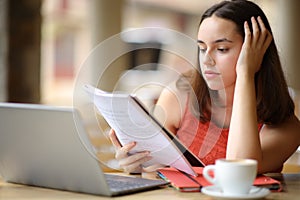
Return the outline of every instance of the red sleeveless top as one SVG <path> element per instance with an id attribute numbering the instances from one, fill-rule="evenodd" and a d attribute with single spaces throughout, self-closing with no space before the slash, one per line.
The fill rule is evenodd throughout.
<path id="1" fill-rule="evenodd" d="M 216 159 L 222 158 L 226 158 L 226 150 L 228 138 L 229 130 L 228 128 L 220 128 L 216 126 L 213 122 L 209 122 L 203 123 L 196 117 L 192 114 L 190 110 L 188 104 L 182 120 L 181 125 L 177 132 L 177 137 L 182 141 L 184 145 L 188 147 L 190 151 L 194 153 L 195 155 L 201 159 L 203 163 L 207 165 L 210 164 L 214 164 Z M 258 128 L 261 129 L 262 125 L 261 123 Z"/>

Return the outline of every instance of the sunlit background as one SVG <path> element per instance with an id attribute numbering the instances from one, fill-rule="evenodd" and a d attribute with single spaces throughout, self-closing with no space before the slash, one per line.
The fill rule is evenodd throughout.
<path id="1" fill-rule="evenodd" d="M 41 103 L 60 105 L 72 105 L 73 83 L 79 68 L 94 47 L 102 41 L 115 34 L 132 28 L 155 27 L 169 28 L 183 33 L 193 38 L 196 38 L 197 30 L 200 16 L 203 11 L 211 5 L 219 1 L 213 0 L 163 0 L 115 0 L 111 1 L 83 0 L 43 0 L 41 11 L 42 15 L 41 68 Z M 275 14 L 278 9 L 278 3 L 273 0 L 255 1 L 260 4 L 266 12 L 273 26 L 275 31 L 279 25 L 276 22 L 279 16 Z M 156 55 L 157 62 L 167 63 L 177 68 L 175 60 L 164 60 L 173 58 Z M 141 55 L 136 55 L 135 60 L 156 61 L 148 57 L 153 56 L 153 52 L 145 52 Z M 119 67 L 123 70 L 134 67 L 129 65 L 139 64 L 128 61 L 124 65 Z M 127 42 L 131 45 L 139 43 L 139 35 L 132 41 Z M 143 74 L 134 72 L 137 76 L 131 79 L 136 79 L 143 78 Z M 159 37 L 152 35 L 158 44 L 163 44 Z M 106 83 L 113 86 L 113 82 L 117 80 L 117 74 L 112 79 L 112 82 Z M 144 71 L 147 77 L 152 75 Z M 151 37 L 148 41 L 153 41 Z M 141 83 L 136 80 L 136 84 Z"/>
<path id="2" fill-rule="evenodd" d="M 1 51 L 0 64 L 1 74 L 0 101 L 31 101 L 45 104 L 58 105 L 72 105 L 73 84 L 81 65 L 91 52 L 94 47 L 106 39 L 116 34 L 133 28 L 154 27 L 168 28 L 182 33 L 192 38 L 196 38 L 199 19 L 204 10 L 220 0 L 108 0 L 28 0 L 16 1 L 0 0 L 1 16 L 0 24 L 1 30 Z M 274 33 L 281 55 L 284 64 L 292 65 L 290 57 L 291 48 L 285 48 L 293 43 L 293 39 L 287 39 L 292 34 L 285 28 L 296 27 L 286 25 L 291 18 L 296 16 L 292 16 L 290 9 L 294 7 L 292 1 L 274 0 L 256 0 L 266 13 L 273 28 Z M 34 47 L 36 53 L 26 57 L 26 52 L 31 49 L 11 48 L 12 45 L 19 46 L 10 42 L 10 37 L 14 39 L 19 36 L 11 36 L 10 26 L 14 26 L 13 19 L 17 18 L 19 24 L 29 23 L 11 12 L 7 12 L 10 9 L 21 16 L 32 12 L 37 17 L 30 19 L 39 28 L 41 35 L 36 39 L 39 45 Z M 16 55 L 13 59 L 27 59 L 26 63 L 20 62 L 25 67 L 31 63 L 36 66 L 30 74 L 41 77 L 35 82 L 34 91 L 39 94 L 31 100 L 26 100 L 26 95 L 35 95 L 29 93 L 21 95 L 16 98 L 10 98 L 10 90 L 14 90 L 16 94 L 20 88 L 16 85 L 17 81 L 10 83 L 10 70 L 14 67 L 9 54 Z M 160 55 L 160 52 L 148 52 L 136 52 L 130 60 L 124 60 L 120 66 L 120 70 L 110 77 L 107 83 L 108 90 L 118 79 L 119 75 L 141 63 L 153 61 L 180 68 L 180 64 L 171 56 Z M 140 41 L 139 36 L 128 42 L 128 45 L 142 45 L 155 40 L 158 46 L 164 43 L 163 38 L 152 33 L 148 37 L 148 41 Z M 290 87 L 296 90 L 300 88 L 300 83 L 295 83 L 293 79 L 294 70 L 288 70 L 294 67 L 284 65 Z M 30 31 L 38 31 L 37 28 L 30 30 L 18 28 L 24 30 L 24 34 L 30 34 Z M 27 43 L 25 35 L 23 39 Z M 18 67 L 22 68 L 19 63 Z"/>

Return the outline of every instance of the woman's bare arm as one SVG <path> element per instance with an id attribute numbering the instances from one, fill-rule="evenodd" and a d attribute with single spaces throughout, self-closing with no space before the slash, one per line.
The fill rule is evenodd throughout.
<path id="1" fill-rule="evenodd" d="M 276 170 L 282 166 L 284 162 L 296 149 L 299 145 L 299 141 L 300 139 L 298 131 L 300 127 L 299 122 L 294 116 L 285 123 L 275 126 L 264 126 L 259 134 L 258 129 L 256 107 L 256 102 L 254 82 L 254 75 L 259 70 L 263 56 L 273 37 L 267 31 L 261 19 L 260 18 L 256 19 L 252 18 L 253 34 L 250 32 L 248 24 L 245 24 L 245 39 L 238 62 L 236 67 L 237 75 L 234 97 L 233 107 L 227 149 L 227 158 L 252 158 L 258 160 L 258 172 L 262 173 Z"/>
<path id="2" fill-rule="evenodd" d="M 275 170 L 281 169 L 284 163 L 297 149 L 300 144 L 300 125 L 299 121 L 296 116 L 292 116 L 291 118 L 284 123 L 276 126 L 271 126 L 265 125 L 262 129 L 260 135 L 261 146 L 262 154 L 262 159 L 259 171 L 264 172 L 277 171 Z"/>

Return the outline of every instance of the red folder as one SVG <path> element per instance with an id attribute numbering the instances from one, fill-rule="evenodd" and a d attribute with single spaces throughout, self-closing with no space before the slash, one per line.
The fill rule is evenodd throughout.
<path id="1" fill-rule="evenodd" d="M 198 176 L 193 176 L 186 173 L 178 170 L 174 168 L 165 168 L 158 170 L 158 174 L 161 178 L 166 180 L 169 181 L 174 188 L 182 192 L 200 192 L 202 187 L 212 185 L 212 184 L 205 179 L 202 175 L 203 167 L 193 167 Z M 255 186 L 268 188 L 272 191 L 280 191 L 282 190 L 282 186 L 281 182 L 274 179 L 270 177 L 264 175 L 260 175 L 255 179 L 254 184 Z"/>

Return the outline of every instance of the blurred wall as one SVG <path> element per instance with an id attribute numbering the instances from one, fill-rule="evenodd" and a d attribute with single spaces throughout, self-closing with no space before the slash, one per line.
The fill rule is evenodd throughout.
<path id="1" fill-rule="evenodd" d="M 6 71 L 7 55 L 7 25 L 6 21 L 7 17 L 7 0 L 0 0 L 0 101 L 5 101 L 6 99 L 6 77 L 7 69 Z"/>
<path id="2" fill-rule="evenodd" d="M 281 59 L 289 87 L 290 87 L 291 94 L 295 104 L 295 112 L 299 119 L 300 117 L 300 78 L 299 80 L 300 72 L 300 56 L 299 52 L 300 42 L 300 20 L 299 22 L 300 15 L 299 11 L 300 1 L 298 0 L 291 0 L 285 1 L 281 0 L 277 0 L 277 5 L 278 3 L 279 8 L 277 13 L 279 13 L 278 17 L 279 29 L 278 31 L 280 39 L 279 44 L 282 48 L 280 52 Z"/>
<path id="3" fill-rule="evenodd" d="M 92 42 L 92 46 L 95 47 L 99 46 L 104 41 L 115 35 L 120 33 L 122 30 L 122 26 L 123 6 L 124 0 L 109 0 L 111 1 L 103 0 L 92 0 L 90 6 L 91 32 Z M 94 56 L 92 62 L 92 68 L 91 77 L 98 86 L 102 89 L 108 91 L 112 91 L 116 82 L 117 82 L 120 75 L 127 67 L 127 60 L 126 56 L 121 56 L 108 66 L 103 65 L 103 59 L 105 59 L 105 56 L 101 55 L 99 56 Z M 126 47 L 119 46 L 117 47 L 107 47 L 108 51 L 113 50 L 110 48 L 115 48 L 115 50 Z M 103 52 L 106 53 L 114 53 L 112 52 Z M 94 53 L 98 53 L 95 50 Z M 109 55 L 106 56 L 109 57 Z"/>
<path id="4" fill-rule="evenodd" d="M 281 39 L 280 44 L 282 47 L 282 52 L 281 50 L 283 66 L 286 72 L 287 79 L 289 86 L 297 90 L 300 90 L 300 78 L 299 80 L 300 72 L 300 57 L 299 53 L 300 39 L 300 12 L 299 14 L 300 0 L 291 0 L 285 1 L 281 0 L 277 0 L 280 10 L 277 12 L 280 13 L 280 27 L 279 34 Z"/>
<path id="5" fill-rule="evenodd" d="M 9 0 L 7 6 L 8 15 L 7 19 L 8 35 L 7 76 L 7 101 L 11 102 L 40 103 L 40 55 L 41 33 L 41 16 L 40 12 L 42 0 Z"/>

